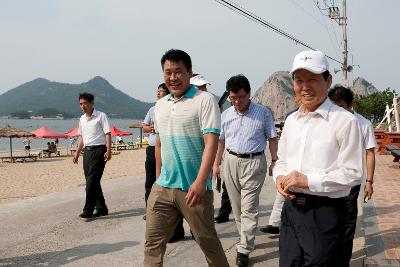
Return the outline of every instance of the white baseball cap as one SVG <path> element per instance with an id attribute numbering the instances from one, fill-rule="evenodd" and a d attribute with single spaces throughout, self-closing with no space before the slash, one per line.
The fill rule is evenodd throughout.
<path id="1" fill-rule="evenodd" d="M 295 56 L 292 69 L 290 73 L 294 73 L 296 70 L 303 69 L 307 70 L 315 74 L 320 74 L 328 70 L 329 72 L 329 64 L 327 59 L 324 54 L 320 51 L 308 50 L 309 51 L 305 51 L 301 52 Z"/>
<path id="2" fill-rule="evenodd" d="M 197 75 L 191 78 L 190 79 L 190 84 L 192 84 L 196 86 L 199 86 L 207 84 L 210 85 L 211 83 L 207 81 L 203 75 Z"/>

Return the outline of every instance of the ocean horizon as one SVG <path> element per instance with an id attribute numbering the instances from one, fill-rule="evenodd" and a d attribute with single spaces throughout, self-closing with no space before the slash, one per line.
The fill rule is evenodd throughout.
<path id="1" fill-rule="evenodd" d="M 47 127 L 50 129 L 59 133 L 65 133 L 78 126 L 79 118 L 73 119 L 12 119 L 0 118 L 0 127 L 3 127 L 8 124 L 14 127 L 31 132 L 42 127 Z M 132 136 L 123 137 L 124 140 L 129 141 L 136 141 L 140 134 L 139 128 L 129 128 L 129 126 L 140 121 L 141 120 L 127 119 L 110 119 L 111 126 L 114 126 L 121 130 L 133 133 Z M 54 139 L 43 139 L 31 138 L 31 149 L 34 150 L 41 149 L 46 146 L 46 143 L 54 141 Z M 24 150 L 24 146 L 22 142 L 23 138 L 12 138 L 12 143 L 13 151 L 20 151 Z M 0 137 L 0 152 L 9 152 L 10 148 L 9 138 Z M 70 141 L 69 139 L 59 139 L 58 147 L 66 147 Z"/>

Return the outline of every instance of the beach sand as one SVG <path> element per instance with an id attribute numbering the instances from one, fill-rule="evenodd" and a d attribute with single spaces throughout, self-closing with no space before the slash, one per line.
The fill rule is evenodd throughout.
<path id="1" fill-rule="evenodd" d="M 55 157 L 39 159 L 35 162 L 30 161 L 23 163 L 0 163 L 0 204 L 51 193 L 55 192 L 59 192 L 72 187 L 77 187 L 85 184 L 85 180 L 82 165 L 82 157 L 79 157 L 79 164 L 73 164 L 72 160 L 72 156 L 63 156 L 59 157 Z M 125 176 L 142 177 L 144 185 L 145 170 L 144 166 L 145 158 L 145 149 L 138 149 L 136 150 L 124 150 L 118 155 L 113 155 L 112 160 L 106 164 L 102 180 L 117 178 Z M 62 150 L 60 155 L 65 155 L 66 151 Z M 23 153 L 14 153 L 18 155 Z"/>

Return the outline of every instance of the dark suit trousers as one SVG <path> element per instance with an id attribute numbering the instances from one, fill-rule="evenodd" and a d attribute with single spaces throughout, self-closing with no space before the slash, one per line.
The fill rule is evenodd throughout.
<path id="1" fill-rule="evenodd" d="M 89 214 L 93 213 L 94 209 L 101 210 L 106 210 L 107 208 L 103 194 L 101 186 L 100 181 L 102 177 L 105 166 L 104 155 L 106 152 L 106 146 L 98 146 L 92 149 L 86 148 L 84 150 L 83 161 L 83 165 L 84 173 L 86 181 L 86 198 L 85 205 L 83 209 L 84 212 Z"/>
<path id="2" fill-rule="evenodd" d="M 343 259 L 341 256 L 343 248 L 345 209 L 345 198 L 334 199 L 326 197 L 319 197 L 296 193 L 296 199 L 291 201 L 285 200 L 281 216 L 281 227 L 279 243 L 280 267 L 314 266 L 335 267 L 343 266 Z"/>
<path id="3" fill-rule="evenodd" d="M 153 146 L 148 146 L 146 149 L 146 155 L 145 168 L 146 172 L 145 191 L 145 197 L 146 207 L 147 205 L 147 201 L 151 191 L 151 189 L 153 185 L 156 180 L 156 168 L 155 151 L 155 147 Z"/>
<path id="4" fill-rule="evenodd" d="M 229 217 L 230 213 L 231 213 L 232 209 L 228 193 L 226 189 L 225 182 L 223 182 L 222 185 L 221 205 L 221 206 L 219 210 L 218 216 L 225 217 Z"/>

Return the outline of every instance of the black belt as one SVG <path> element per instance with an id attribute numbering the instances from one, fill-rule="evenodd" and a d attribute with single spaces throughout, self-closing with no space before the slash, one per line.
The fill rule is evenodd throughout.
<path id="1" fill-rule="evenodd" d="M 85 150 L 91 151 L 97 149 L 101 148 L 105 148 L 107 146 L 103 145 L 94 145 L 92 146 L 85 146 Z"/>
<path id="2" fill-rule="evenodd" d="M 245 154 L 241 154 L 234 152 L 229 149 L 225 149 L 227 150 L 229 154 L 236 156 L 240 158 L 250 158 L 264 154 L 264 151 L 257 152 L 255 153 Z"/>
<path id="3" fill-rule="evenodd" d="M 325 196 L 320 196 L 301 193 L 294 192 L 290 192 L 296 196 L 296 198 L 292 201 L 298 205 L 317 206 L 315 205 L 319 206 L 330 205 L 328 206 L 344 203 L 345 199 L 345 197 L 337 198 L 332 198 Z"/>

